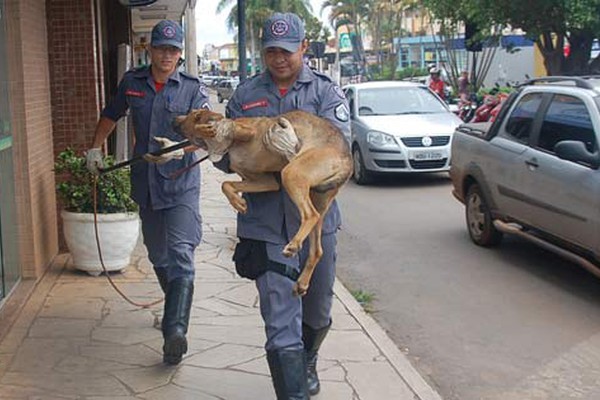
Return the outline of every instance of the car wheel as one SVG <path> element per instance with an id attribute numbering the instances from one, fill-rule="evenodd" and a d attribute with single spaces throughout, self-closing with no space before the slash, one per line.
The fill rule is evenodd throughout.
<path id="1" fill-rule="evenodd" d="M 368 184 L 371 180 L 371 175 L 365 167 L 363 159 L 359 148 L 356 145 L 353 150 L 353 179 L 357 184 L 362 185 Z"/>
<path id="2" fill-rule="evenodd" d="M 465 211 L 467 227 L 471 240 L 477 245 L 486 247 L 496 245 L 501 242 L 503 234 L 494 227 L 492 218 L 489 206 L 478 184 L 472 184 L 468 190 L 465 203 L 466 205 Z"/>
<path id="3" fill-rule="evenodd" d="M 223 103 L 224 100 L 222 96 L 220 95 L 222 94 L 217 94 L 218 101 L 219 103 Z"/>

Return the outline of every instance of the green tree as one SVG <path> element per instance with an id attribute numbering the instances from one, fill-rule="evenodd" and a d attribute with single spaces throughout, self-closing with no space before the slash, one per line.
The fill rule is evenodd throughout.
<path id="1" fill-rule="evenodd" d="M 600 0 L 533 0 L 529 1 L 515 0 L 494 1 L 490 0 L 423 0 L 437 18 L 453 20 L 456 24 L 466 20 L 473 21 L 481 27 L 499 25 L 523 30 L 529 38 L 536 42 L 544 58 L 544 63 L 549 75 L 566 74 L 584 74 L 600 69 L 600 60 L 596 59 L 590 64 L 591 45 L 594 39 L 600 35 Z M 570 54 L 565 57 L 563 49 L 566 42 L 570 44 Z"/>

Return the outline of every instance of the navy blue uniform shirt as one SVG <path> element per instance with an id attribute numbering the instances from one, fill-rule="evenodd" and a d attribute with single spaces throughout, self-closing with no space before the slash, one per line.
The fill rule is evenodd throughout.
<path id="1" fill-rule="evenodd" d="M 165 137 L 176 142 L 186 139 L 173 130 L 173 121 L 176 116 L 188 114 L 192 109 L 208 108 L 208 95 L 205 87 L 198 78 L 177 70 L 169 77 L 162 90 L 157 94 L 149 66 L 126 72 L 119 85 L 117 94 L 103 111 L 101 115 L 115 121 L 124 116 L 130 108 L 135 136 L 134 156 L 160 150 L 160 144 L 152 139 L 156 136 Z M 169 178 L 172 173 L 191 164 L 196 161 L 197 157 L 194 152 L 188 153 L 180 160 L 173 159 L 163 164 L 141 162 L 133 164 L 131 168 L 132 198 L 143 208 L 161 209 L 191 202 L 197 202 L 200 188 L 200 168 L 194 168 L 174 179 Z"/>

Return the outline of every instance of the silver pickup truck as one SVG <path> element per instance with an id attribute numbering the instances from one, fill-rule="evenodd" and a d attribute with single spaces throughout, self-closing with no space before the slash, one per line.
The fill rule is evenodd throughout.
<path id="1" fill-rule="evenodd" d="M 451 151 L 453 156 L 450 170 L 454 196 L 465 205 L 465 213 L 468 232 L 473 242 L 482 246 L 491 246 L 499 243 L 504 233 L 519 235 L 579 264 L 600 278 L 600 77 L 577 78 L 573 77 L 549 77 L 529 81 L 512 94 L 493 123 L 461 125 L 454 134 Z"/>

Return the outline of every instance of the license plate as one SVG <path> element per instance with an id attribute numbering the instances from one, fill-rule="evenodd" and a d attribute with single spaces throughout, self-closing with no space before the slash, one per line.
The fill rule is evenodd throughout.
<path id="1" fill-rule="evenodd" d="M 425 151 L 421 152 L 414 152 L 411 157 L 415 160 L 419 161 L 436 160 L 440 160 L 444 158 L 445 158 L 445 156 L 444 152 L 436 151 Z"/>

